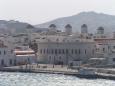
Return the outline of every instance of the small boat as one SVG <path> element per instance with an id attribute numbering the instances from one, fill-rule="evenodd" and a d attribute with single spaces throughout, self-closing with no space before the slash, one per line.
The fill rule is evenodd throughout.
<path id="1" fill-rule="evenodd" d="M 96 70 L 85 68 L 81 68 L 78 70 L 78 74 L 75 75 L 80 78 L 95 79 L 99 77 L 98 76 L 95 71 Z"/>

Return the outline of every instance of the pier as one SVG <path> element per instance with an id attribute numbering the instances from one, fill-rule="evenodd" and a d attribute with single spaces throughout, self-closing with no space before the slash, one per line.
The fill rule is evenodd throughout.
<path id="1" fill-rule="evenodd" d="M 74 74 L 78 73 L 78 70 L 74 69 L 71 69 L 66 66 L 58 65 L 50 65 L 46 64 L 48 65 L 44 64 L 35 64 L 31 65 L 24 65 L 20 66 L 6 67 L 0 69 L 0 71 L 14 72 L 24 72 L 37 73 L 48 73 L 61 74 L 72 75 L 76 75 Z"/>
<path id="2" fill-rule="evenodd" d="M 72 75 L 73 75 L 80 78 L 94 79 L 98 79 L 98 78 L 102 79 L 106 79 L 115 80 L 115 74 L 112 73 L 115 73 L 115 70 L 114 69 L 112 70 L 113 69 L 109 70 L 111 69 L 97 68 L 90 68 L 88 69 L 92 69 L 96 72 L 95 75 L 82 75 L 78 73 L 78 69 L 72 69 L 65 65 L 54 65 L 46 64 L 48 65 L 44 64 L 35 64 L 29 65 L 30 64 L 26 65 L 17 66 L 9 67 L 5 67 L 0 69 L 0 71 L 11 72 L 18 72 L 33 73 L 44 73 L 57 74 Z"/>

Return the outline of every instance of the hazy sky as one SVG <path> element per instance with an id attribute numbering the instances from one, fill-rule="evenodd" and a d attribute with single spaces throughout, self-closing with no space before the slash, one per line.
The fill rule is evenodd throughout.
<path id="1" fill-rule="evenodd" d="M 51 20 L 56 19 L 54 18 L 69 16 L 77 14 L 80 12 L 85 11 L 93 11 L 100 12 L 108 14 L 115 15 L 115 0 L 0 0 L 0 20 L 17 20 L 25 22 L 28 22 L 32 24 L 37 24 L 45 22 Z"/>

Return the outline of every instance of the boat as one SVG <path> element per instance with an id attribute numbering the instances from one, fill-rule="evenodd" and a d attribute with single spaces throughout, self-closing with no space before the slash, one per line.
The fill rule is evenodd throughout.
<path id="1" fill-rule="evenodd" d="M 82 78 L 92 79 L 96 79 L 99 78 L 97 74 L 94 69 L 82 68 L 81 67 L 78 71 L 78 74 L 76 74 L 77 77 Z"/>

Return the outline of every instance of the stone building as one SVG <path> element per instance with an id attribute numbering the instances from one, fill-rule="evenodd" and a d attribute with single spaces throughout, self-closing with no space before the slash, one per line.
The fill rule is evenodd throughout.
<path id="1" fill-rule="evenodd" d="M 76 38 L 72 36 L 50 36 L 42 37 L 41 35 L 41 39 L 35 41 L 38 43 L 38 61 L 42 63 L 55 64 L 67 64 L 72 61 L 80 60 L 84 63 L 88 61 L 87 60 L 90 58 L 93 58 L 95 54 L 95 42 L 94 44 L 93 40 L 90 39 L 82 40 L 78 38 Z"/>

